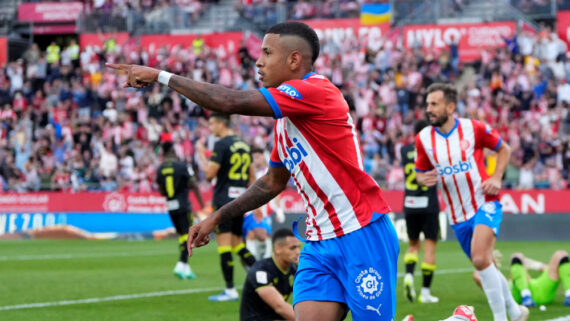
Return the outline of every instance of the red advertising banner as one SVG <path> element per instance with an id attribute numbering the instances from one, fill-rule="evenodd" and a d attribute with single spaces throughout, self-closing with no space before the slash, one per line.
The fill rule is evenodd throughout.
<path id="1" fill-rule="evenodd" d="M 79 17 L 83 9 L 83 2 L 42 2 L 40 3 L 20 3 L 18 7 L 18 20 L 24 22 L 75 22 Z"/>
<path id="2" fill-rule="evenodd" d="M 54 192 L 50 193 L 10 193 L 0 194 L 0 213 L 67 212 L 93 212 L 162 213 L 166 212 L 165 199 L 157 194 L 111 193 L 63 193 Z M 504 213 L 525 214 L 570 213 L 570 205 L 567 200 L 570 199 L 570 190 L 555 191 L 551 190 L 531 190 L 527 191 L 503 191 L 501 198 Z M 305 213 L 304 202 L 295 190 L 287 189 L 281 195 L 281 203 L 285 211 L 289 213 Z M 383 196 L 394 212 L 401 213 L 404 195 L 402 191 L 384 191 Z M 208 202 L 212 196 L 211 190 L 203 193 L 204 201 Z M 200 209 L 197 202 L 191 192 L 191 199 L 195 210 Z"/>
<path id="3" fill-rule="evenodd" d="M 557 25 L 558 37 L 565 42 L 570 45 L 570 11 L 558 11 L 557 14 Z"/>
<path id="4" fill-rule="evenodd" d="M 360 18 L 349 18 L 345 19 L 334 19 L 312 20 L 304 20 L 303 22 L 314 28 L 320 39 L 332 40 L 332 41 L 340 43 L 347 39 L 356 39 L 367 44 L 371 49 L 376 50 L 384 43 L 385 37 L 390 28 L 389 22 L 376 25 L 361 25 Z"/>
<path id="5" fill-rule="evenodd" d="M 473 24 L 431 25 L 413 25 L 404 27 L 404 45 L 408 48 L 412 48 L 420 46 L 427 49 L 440 49 L 447 48 L 454 41 L 459 41 L 459 57 L 461 61 L 473 61 L 479 59 L 481 50 L 485 48 L 493 48 L 504 47 L 505 43 L 503 37 L 510 38 L 516 33 L 516 26 L 515 22 L 496 22 Z"/>
<path id="6" fill-rule="evenodd" d="M 7 64 L 7 56 L 8 52 L 7 41 L 6 37 L 0 37 L 0 67 L 1 69 L 6 62 Z"/>

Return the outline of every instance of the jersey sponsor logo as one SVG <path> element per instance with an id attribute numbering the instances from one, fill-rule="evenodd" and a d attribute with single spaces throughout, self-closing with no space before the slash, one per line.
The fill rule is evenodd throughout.
<path id="1" fill-rule="evenodd" d="M 293 138 L 294 147 L 285 147 L 287 153 L 286 158 L 283 162 L 285 166 L 290 172 L 301 162 L 304 157 L 308 156 L 308 154 L 302 145 L 297 139 L 298 138 Z"/>
<path id="2" fill-rule="evenodd" d="M 442 166 L 438 164 L 436 165 L 436 169 L 438 173 L 438 175 L 442 176 L 455 175 L 455 174 L 467 172 L 473 169 L 472 163 L 469 161 L 465 162 L 459 162 L 459 163 L 448 166 Z"/>
<path id="3" fill-rule="evenodd" d="M 492 129 L 487 123 L 485 126 L 485 130 L 487 134 L 490 134 L 492 130 Z"/>
<path id="4" fill-rule="evenodd" d="M 377 298 L 382 294 L 383 290 L 383 284 L 382 277 L 378 271 L 371 267 L 361 271 L 355 280 L 356 285 L 358 293 L 365 299 L 373 300 Z"/>
<path id="5" fill-rule="evenodd" d="M 404 203 L 404 207 L 409 208 L 427 208 L 429 204 L 429 198 L 426 196 L 405 196 Z"/>
<path id="6" fill-rule="evenodd" d="M 179 201 L 175 199 L 168 201 L 167 202 L 167 209 L 170 211 L 178 210 L 180 208 Z"/>
<path id="7" fill-rule="evenodd" d="M 297 89 L 296 89 L 290 85 L 286 84 L 281 84 L 277 89 L 282 92 L 294 99 L 302 99 L 302 96 Z"/>

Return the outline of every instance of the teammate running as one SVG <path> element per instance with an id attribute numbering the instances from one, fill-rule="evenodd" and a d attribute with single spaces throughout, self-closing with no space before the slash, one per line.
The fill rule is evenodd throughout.
<path id="1" fill-rule="evenodd" d="M 515 302 L 509 289 L 507 281 L 494 265 L 492 254 L 502 218 L 502 206 L 498 200 L 502 177 L 510 158 L 510 147 L 499 137 L 498 133 L 482 122 L 478 121 L 454 117 L 457 99 L 457 90 L 450 84 L 434 83 L 427 90 L 427 115 L 431 125 L 423 129 L 416 137 L 417 158 L 416 162 L 417 180 L 421 186 L 434 186 L 437 182 L 446 203 L 449 219 L 462 249 L 471 260 L 481 279 L 482 285 L 492 311 L 495 321 L 507 321 L 507 312 L 513 321 L 527 320 L 529 312 L 527 308 L 519 305 Z M 495 173 L 489 177 L 485 170 L 483 148 L 487 148 L 497 152 L 497 163 Z"/>

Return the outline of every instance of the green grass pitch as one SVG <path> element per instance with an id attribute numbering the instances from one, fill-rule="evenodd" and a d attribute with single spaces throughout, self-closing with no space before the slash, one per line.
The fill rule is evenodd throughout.
<path id="1" fill-rule="evenodd" d="M 21 240 L 0 242 L 0 320 L 12 321 L 23 320 L 61 321 L 70 320 L 122 321 L 129 320 L 143 321 L 152 320 L 238 320 L 239 302 L 217 303 L 209 302 L 207 297 L 221 291 L 223 285 L 215 243 L 197 250 L 190 263 L 198 278 L 194 280 L 179 280 L 171 273 L 177 259 L 176 240 L 148 241 L 113 241 Z M 470 265 L 456 242 L 441 242 L 437 249 L 437 269 L 431 293 L 440 298 L 440 303 L 429 305 L 408 302 L 404 299 L 401 287 L 402 255 L 400 256 L 397 298 L 398 302 L 396 320 L 400 321 L 406 314 L 413 314 L 417 321 L 439 320 L 449 316 L 456 306 L 462 304 L 474 305 L 479 321 L 492 320 L 484 294 L 472 281 Z M 498 242 L 497 247 L 504 255 L 502 271 L 508 275 L 508 259 L 511 253 L 522 250 L 529 256 L 546 262 L 555 249 L 569 249 L 569 242 Z M 570 315 L 570 307 L 562 306 L 563 294 L 560 285 L 557 300 L 543 312 L 532 308 L 530 320 L 547 320 Z M 243 284 L 244 272 L 238 263 L 235 273 L 236 285 Z M 417 268 L 415 281 L 417 291 L 421 283 L 421 273 Z M 408 244 L 401 244 L 401 254 L 406 250 Z"/>

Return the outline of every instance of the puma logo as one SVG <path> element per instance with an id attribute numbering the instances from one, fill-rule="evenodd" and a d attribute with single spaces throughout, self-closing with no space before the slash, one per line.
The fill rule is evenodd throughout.
<path id="1" fill-rule="evenodd" d="M 379 310 L 380 309 L 382 304 L 381 304 L 377 307 L 379 308 L 372 307 L 374 306 L 367 305 L 366 308 L 368 310 L 375 311 L 380 317 L 381 315 L 381 314 Z"/>

